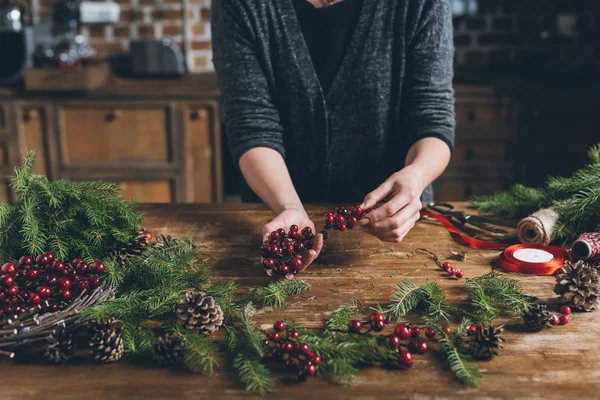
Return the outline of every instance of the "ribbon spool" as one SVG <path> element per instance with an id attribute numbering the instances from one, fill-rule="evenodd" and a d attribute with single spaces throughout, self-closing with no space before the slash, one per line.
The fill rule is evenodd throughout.
<path id="1" fill-rule="evenodd" d="M 570 254 L 565 250 L 558 247 L 537 245 L 533 244 L 517 244 L 509 247 L 503 251 L 499 258 L 499 263 L 500 267 L 508 271 L 522 274 L 543 275 L 554 275 L 566 262 L 571 260 Z"/>

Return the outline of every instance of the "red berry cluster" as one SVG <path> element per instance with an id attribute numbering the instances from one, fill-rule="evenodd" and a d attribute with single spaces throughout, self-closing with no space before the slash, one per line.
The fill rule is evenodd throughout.
<path id="1" fill-rule="evenodd" d="M 460 279 L 464 277 L 464 271 L 460 269 L 456 269 L 452 267 L 450 262 L 446 261 L 441 264 L 440 268 L 445 271 L 448 275 L 452 277 L 453 276 L 457 278 L 458 279 Z"/>
<path id="2" fill-rule="evenodd" d="M 337 208 L 335 213 L 333 212 L 329 212 L 325 213 L 324 217 L 325 229 L 332 229 L 342 231 L 346 231 L 347 229 L 351 229 L 357 224 L 359 219 L 364 215 L 364 211 L 362 209 L 359 205 L 354 205 L 349 212 L 345 207 L 341 206 Z"/>
<path id="3" fill-rule="evenodd" d="M 550 319 L 550 323 L 555 326 L 558 325 L 564 325 L 569 324 L 570 320 L 569 316 L 572 312 L 570 307 L 566 305 L 563 305 L 560 310 L 561 314 L 560 316 L 556 315 L 553 315 Z"/>
<path id="4" fill-rule="evenodd" d="M 304 227 L 300 233 L 298 225 L 291 225 L 287 233 L 281 228 L 271 233 L 269 240 L 264 242 L 261 248 L 262 263 L 268 275 L 285 276 L 289 274 L 296 274 L 302 270 L 303 264 L 302 257 L 305 253 L 313 248 L 315 235 L 310 227 Z"/>
<path id="5" fill-rule="evenodd" d="M 413 354 L 425 354 L 428 350 L 428 344 L 423 340 L 418 339 L 421 334 L 421 328 L 414 326 L 408 323 L 402 323 L 396 326 L 393 333 L 389 335 L 381 335 L 381 338 L 385 340 L 389 347 L 394 349 L 398 349 L 398 363 L 403 366 L 407 367 L 412 365 L 413 358 Z M 354 320 L 350 321 L 348 327 L 350 332 L 359 334 L 365 325 L 370 327 L 366 333 L 373 331 L 379 332 L 384 329 L 386 324 L 384 315 L 378 311 L 369 316 L 369 321 L 365 322 L 358 320 Z M 431 339 L 435 337 L 436 333 L 433 328 L 425 328 L 425 336 Z"/>
<path id="6" fill-rule="evenodd" d="M 0 291 L 0 316 L 5 315 L 20 314 L 35 306 L 39 305 L 42 311 L 57 311 L 66 307 L 74 297 L 89 288 L 95 288 L 101 285 L 99 275 L 103 274 L 106 266 L 98 260 L 91 266 L 87 264 L 80 258 L 76 258 L 69 264 L 59 260 L 55 260 L 55 256 L 50 252 L 44 252 L 34 259 L 30 256 L 22 256 L 17 263 L 13 262 L 6 263 L 2 266 L 0 280 L 2 287 Z"/>
<path id="7" fill-rule="evenodd" d="M 265 333 L 267 338 L 264 343 L 270 352 L 271 357 L 278 358 L 284 362 L 285 366 L 294 371 L 297 371 L 298 381 L 304 381 L 310 376 L 314 375 L 317 371 L 318 366 L 321 364 L 321 358 L 313 352 L 311 350 L 308 344 L 304 343 L 298 341 L 300 335 L 298 331 L 294 330 L 288 331 L 284 321 L 276 321 L 273 325 L 273 331 Z"/>

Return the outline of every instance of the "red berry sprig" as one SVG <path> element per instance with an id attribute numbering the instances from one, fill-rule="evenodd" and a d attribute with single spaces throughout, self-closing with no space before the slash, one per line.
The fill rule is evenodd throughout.
<path id="1" fill-rule="evenodd" d="M 354 205 L 349 212 L 345 207 L 341 206 L 337 208 L 335 212 L 325 212 L 324 219 L 325 229 L 328 230 L 332 229 L 340 231 L 346 231 L 347 229 L 351 229 L 358 224 L 358 221 L 365 213 L 359 205 Z"/>
<path id="2" fill-rule="evenodd" d="M 451 263 L 447 261 L 441 262 L 440 258 L 434 253 L 426 249 L 422 248 L 419 248 L 415 251 L 422 251 L 430 254 L 432 258 L 438 267 L 447 273 L 451 277 L 455 277 L 458 279 L 464 278 L 464 272 L 460 269 L 456 269 L 452 267 Z"/>
<path id="3" fill-rule="evenodd" d="M 273 325 L 273 331 L 269 332 L 265 332 L 267 338 L 264 343 L 272 357 L 280 359 L 288 368 L 297 372 L 298 381 L 305 381 L 308 377 L 316 374 L 318 366 L 321 364 L 321 358 L 311 351 L 309 344 L 298 342 L 300 335 L 298 331 L 294 330 L 287 330 L 287 327 L 283 321 L 276 321 Z"/>
<path id="4" fill-rule="evenodd" d="M 291 277 L 301 271 L 303 266 L 302 256 L 307 252 L 313 248 L 315 235 L 310 227 L 304 227 L 300 233 L 298 225 L 291 225 L 288 232 L 281 228 L 270 233 L 269 240 L 264 242 L 261 248 L 262 263 L 268 275 L 283 276 Z"/>
<path id="5" fill-rule="evenodd" d="M 42 312 L 47 311 L 55 312 L 67 307 L 73 299 L 85 290 L 96 288 L 101 285 L 100 276 L 106 271 L 103 262 L 97 261 L 91 266 L 87 264 L 80 258 L 76 258 L 70 264 L 56 259 L 52 252 L 43 252 L 36 257 L 26 256 L 21 257 L 18 262 L 9 262 L 4 264 L 0 270 L 0 316 L 23 313 L 33 307 L 40 307 Z"/>

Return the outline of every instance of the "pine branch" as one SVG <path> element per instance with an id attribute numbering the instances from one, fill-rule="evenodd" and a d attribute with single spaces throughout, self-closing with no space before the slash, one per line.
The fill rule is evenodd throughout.
<path id="1" fill-rule="evenodd" d="M 386 314 L 386 319 L 391 322 L 400 320 L 417 306 L 419 301 L 419 288 L 411 281 L 407 280 L 403 280 L 396 285 L 394 293 L 391 298 L 392 302 L 383 313 Z"/>
<path id="2" fill-rule="evenodd" d="M 240 353 L 235 358 L 233 364 L 234 368 L 236 369 L 241 381 L 245 386 L 246 390 L 264 396 L 268 393 L 275 391 L 275 383 L 269 370 L 257 359 L 248 358 L 245 353 Z"/>
<path id="3" fill-rule="evenodd" d="M 443 291 L 437 282 L 432 282 L 422 285 L 419 291 L 419 304 L 428 314 L 425 318 L 431 325 L 446 326 L 453 317 L 454 309 L 448 302 Z"/>
<path id="4" fill-rule="evenodd" d="M 443 337 L 439 340 L 442 352 L 449 365 L 450 369 L 457 379 L 463 383 L 470 386 L 477 387 L 481 377 L 478 367 L 471 357 L 462 346 L 464 338 L 466 334 L 466 330 L 470 323 L 470 321 L 464 319 L 453 336 L 448 336 L 443 329 L 437 329 L 442 333 Z"/>
<path id="5" fill-rule="evenodd" d="M 545 192 L 539 189 L 529 188 L 519 184 L 515 184 L 509 192 L 504 192 L 489 196 L 484 196 L 474 197 L 471 201 L 472 205 L 481 213 L 489 213 L 514 217 L 524 217 L 536 211 L 548 202 L 547 197 Z"/>
<path id="6" fill-rule="evenodd" d="M 131 354 L 138 356 L 143 356 L 151 354 L 153 344 L 157 341 L 156 333 L 151 329 L 143 325 L 141 320 L 136 323 L 129 322 L 123 324 L 123 332 L 122 330 L 124 348 L 125 352 Z"/>
<path id="7" fill-rule="evenodd" d="M 362 313 L 364 309 L 364 304 L 354 297 L 351 297 L 350 302 L 341 306 L 333 312 L 327 322 L 327 326 L 325 335 L 331 332 L 336 331 L 342 330 L 343 331 L 348 329 L 348 325 L 350 321 L 351 316 L 358 315 Z"/>
<path id="8" fill-rule="evenodd" d="M 253 287 L 249 289 L 248 298 L 247 300 L 264 306 L 281 306 L 289 296 L 296 295 L 310 290 L 311 286 L 308 282 L 295 278 L 296 279 L 284 280 L 270 283 L 267 287 L 259 286 Z"/>
<path id="9" fill-rule="evenodd" d="M 202 335 L 184 330 L 175 330 L 179 333 L 184 336 L 188 343 L 185 348 L 184 355 L 184 364 L 192 371 L 201 373 L 204 375 L 212 376 L 214 372 L 214 369 L 220 365 L 220 353 L 218 347 L 214 341 Z"/>

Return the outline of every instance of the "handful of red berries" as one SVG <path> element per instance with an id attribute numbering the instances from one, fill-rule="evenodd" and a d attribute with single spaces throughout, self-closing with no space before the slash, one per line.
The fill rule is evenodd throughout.
<path id="1" fill-rule="evenodd" d="M 318 366 L 321 364 L 321 358 L 313 352 L 311 350 L 308 344 L 304 343 L 298 341 L 300 335 L 298 331 L 294 330 L 287 331 L 287 327 L 283 321 L 276 321 L 273 325 L 273 332 L 266 332 L 267 339 L 263 343 L 266 346 L 270 356 L 280 359 L 290 369 L 298 372 L 298 381 L 304 381 L 310 376 L 314 375 L 317 371 Z"/>
<path id="2" fill-rule="evenodd" d="M 307 252 L 313 248 L 315 235 L 310 227 L 305 227 L 299 233 L 299 227 L 296 225 L 291 225 L 288 232 L 281 228 L 271 233 L 268 241 L 264 242 L 261 248 L 262 263 L 268 275 L 282 276 L 292 277 L 303 269 L 303 263 L 302 256 Z"/>
<path id="3" fill-rule="evenodd" d="M 336 209 L 335 213 L 331 212 L 325 213 L 324 217 L 325 229 L 332 229 L 341 231 L 345 231 L 348 229 L 352 229 L 356 224 L 357 226 L 358 221 L 365 213 L 359 205 L 354 205 L 349 212 L 345 207 L 341 206 Z"/>
<path id="4" fill-rule="evenodd" d="M 421 329 L 408 323 L 402 323 L 396 326 L 393 333 L 389 335 L 381 335 L 381 339 L 385 341 L 390 348 L 398 350 L 398 363 L 404 367 L 408 367 L 412 365 L 413 359 L 413 354 L 425 354 L 428 350 L 428 346 L 426 341 L 418 339 L 421 334 Z M 351 333 L 360 333 L 365 325 L 370 327 L 365 333 L 372 331 L 380 332 L 385 329 L 386 323 L 384 315 L 378 311 L 369 316 L 369 321 L 363 322 L 359 320 L 353 320 L 349 322 L 348 328 Z M 432 328 L 425 329 L 425 336 L 430 339 L 435 337 L 436 331 Z"/>
<path id="5" fill-rule="evenodd" d="M 44 252 L 34 259 L 30 256 L 22 256 L 18 262 L 9 262 L 2 265 L 0 280 L 2 287 L 0 291 L 0 316 L 5 315 L 20 314 L 25 312 L 32 307 L 40 306 L 42 311 L 56 312 L 67 307 L 72 299 L 88 288 L 95 288 L 101 285 L 99 276 L 104 273 L 105 267 L 102 262 L 97 261 L 91 266 L 87 264 L 80 258 L 76 258 L 70 264 L 59 260 L 55 260 L 55 256 L 50 252 Z"/>

